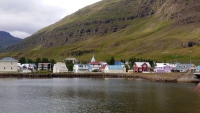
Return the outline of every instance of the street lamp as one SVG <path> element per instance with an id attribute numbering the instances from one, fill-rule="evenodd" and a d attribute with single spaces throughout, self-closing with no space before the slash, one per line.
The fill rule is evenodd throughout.
<path id="1" fill-rule="evenodd" d="M 191 63 L 191 55 L 192 51 L 190 51 L 190 65 Z"/>

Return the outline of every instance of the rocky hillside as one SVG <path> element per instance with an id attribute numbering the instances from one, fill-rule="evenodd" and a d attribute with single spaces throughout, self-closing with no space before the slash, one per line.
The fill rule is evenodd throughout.
<path id="1" fill-rule="evenodd" d="M 21 42 L 22 39 L 18 38 L 17 38 L 13 36 L 9 33 L 4 31 L 0 31 L 0 51 L 4 49 L 9 46 L 16 44 L 19 44 L 17 43 Z"/>
<path id="2" fill-rule="evenodd" d="M 146 57 L 150 55 L 153 56 L 156 54 L 158 58 L 163 59 L 162 53 L 173 53 L 173 55 L 178 54 L 184 59 L 184 55 L 188 54 L 181 51 L 188 51 L 188 48 L 199 46 L 200 42 L 199 38 L 200 34 L 200 25 L 199 27 L 200 19 L 200 0 L 102 0 L 102 1 L 79 10 L 71 15 L 67 16 L 58 22 L 40 30 L 36 33 L 22 41 L 20 44 L 8 47 L 8 51 L 28 51 L 34 55 L 40 53 L 40 55 L 55 54 L 53 57 L 62 58 L 70 55 L 83 58 L 92 53 L 99 54 L 99 57 L 105 54 L 109 56 L 115 56 L 119 58 L 128 54 L 135 56 Z M 164 57 L 171 60 L 175 58 L 170 57 L 171 54 Z M 21 52 L 15 56 L 25 55 Z"/>

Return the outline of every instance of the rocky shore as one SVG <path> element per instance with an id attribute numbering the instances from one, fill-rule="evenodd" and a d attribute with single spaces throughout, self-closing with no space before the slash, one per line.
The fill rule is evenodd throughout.
<path id="1" fill-rule="evenodd" d="M 196 91 L 200 91 L 200 83 L 198 83 L 198 85 L 193 89 Z"/>
<path id="2" fill-rule="evenodd" d="M 46 74 L 27 74 L 17 73 L 7 74 L 1 73 L 0 76 L 0 78 L 14 77 L 15 78 L 75 78 L 79 77 L 84 78 L 82 77 L 91 78 L 139 78 L 148 80 L 152 81 L 163 82 L 177 82 L 178 78 L 179 78 L 184 75 L 180 73 L 167 73 L 163 74 L 149 73 L 134 73 L 130 74 L 124 73 L 92 73 L 70 73 L 56 74 L 52 73 Z"/>
<path id="3" fill-rule="evenodd" d="M 124 73 L 88 73 L 68 73 L 56 74 L 52 73 L 44 74 L 33 74 L 27 73 L 29 74 L 19 73 L 0 73 L 0 78 L 132 78 L 134 79 L 139 78 L 152 81 L 159 82 L 182 82 L 195 83 L 199 83 L 193 90 L 200 91 L 200 79 L 195 78 L 194 75 L 186 73 L 161 73 L 163 74 L 155 73 L 134 73 L 130 74 Z"/>

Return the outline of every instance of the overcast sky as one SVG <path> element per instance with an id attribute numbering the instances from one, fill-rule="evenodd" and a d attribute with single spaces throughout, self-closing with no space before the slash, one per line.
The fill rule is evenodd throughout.
<path id="1" fill-rule="evenodd" d="M 60 20 L 62 18 L 68 15 L 73 13 L 78 10 L 86 6 L 94 3 L 99 1 L 101 0 L 0 0 L 0 31 L 6 31 L 12 34 L 13 36 L 21 38 L 25 38 L 31 35 L 41 29 Z"/>

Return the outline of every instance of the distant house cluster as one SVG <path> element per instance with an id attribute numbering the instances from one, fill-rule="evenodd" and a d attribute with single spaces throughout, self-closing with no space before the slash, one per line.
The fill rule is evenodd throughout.
<path id="1" fill-rule="evenodd" d="M 95 60 L 94 55 L 93 56 L 91 60 L 88 64 L 74 64 L 73 71 L 74 73 L 78 73 L 93 72 L 97 72 L 112 73 L 124 73 L 126 72 L 124 68 L 124 64 L 122 63 L 116 62 L 115 65 L 109 65 L 105 62 L 99 62 Z"/>
<path id="2" fill-rule="evenodd" d="M 194 72 L 199 71 L 195 65 L 193 64 L 183 64 L 177 63 L 177 62 L 172 64 L 168 63 L 155 63 L 155 67 L 154 68 L 150 66 L 151 65 L 147 62 L 135 62 L 134 66 L 133 67 L 133 71 L 136 72 L 143 72 L 143 73 L 147 72 L 148 74 L 148 72 L 159 73 L 164 73 L 179 72 Z"/>
<path id="3" fill-rule="evenodd" d="M 127 69 L 126 65 L 128 65 L 128 62 L 125 63 L 121 62 L 115 62 L 114 65 L 110 65 L 105 62 L 100 61 L 96 61 L 93 54 L 93 56 L 90 62 L 86 64 L 82 64 L 77 62 L 79 61 L 75 58 L 66 58 L 64 61 L 64 63 L 62 62 L 58 62 L 52 66 L 52 64 L 50 63 L 38 63 L 37 65 L 33 63 L 29 63 L 23 64 L 17 62 L 19 61 L 15 59 L 10 57 L 6 57 L 0 60 L 0 72 L 3 73 L 15 72 L 28 73 L 33 73 L 37 71 L 53 71 L 53 73 L 62 73 L 69 72 L 69 70 L 66 65 L 65 63 L 68 62 L 74 63 L 72 68 L 73 68 L 72 72 L 77 73 L 86 73 L 93 72 L 112 73 L 158 73 L 162 73 L 181 72 L 196 72 L 200 70 L 200 66 L 196 66 L 193 64 L 184 64 L 178 63 L 176 62 L 171 64 L 169 63 L 155 63 L 153 68 L 149 62 L 134 62 L 133 66 L 127 71 Z"/>

